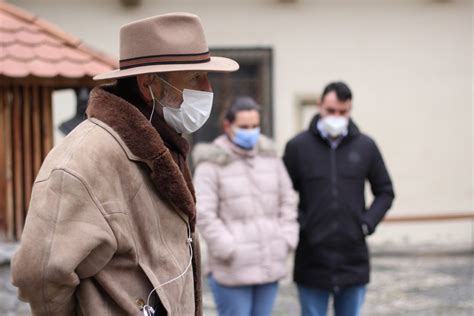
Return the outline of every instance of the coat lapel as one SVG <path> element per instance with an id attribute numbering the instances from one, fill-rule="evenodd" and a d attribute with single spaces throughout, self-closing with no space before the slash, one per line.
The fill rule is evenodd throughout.
<path id="1" fill-rule="evenodd" d="M 132 153 L 147 165 L 150 178 L 154 185 L 159 196 L 176 208 L 188 215 L 192 230 L 194 231 L 196 216 L 195 202 L 191 190 L 185 180 L 179 168 L 173 159 L 169 150 L 165 145 L 160 135 L 140 111 L 132 104 L 108 91 L 106 86 L 94 88 L 91 92 L 87 111 L 87 116 L 101 121 L 111 127 L 119 136 Z"/>

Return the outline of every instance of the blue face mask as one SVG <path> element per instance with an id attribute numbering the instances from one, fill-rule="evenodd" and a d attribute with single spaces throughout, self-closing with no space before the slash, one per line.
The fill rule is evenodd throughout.
<path id="1" fill-rule="evenodd" d="M 244 149 L 249 150 L 253 148 L 257 143 L 260 135 L 260 128 L 248 129 L 235 128 L 235 134 L 233 140 L 234 143 L 238 146 Z"/>

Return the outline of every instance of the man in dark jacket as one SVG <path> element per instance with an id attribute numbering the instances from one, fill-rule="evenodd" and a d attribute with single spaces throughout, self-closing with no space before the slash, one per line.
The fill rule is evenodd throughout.
<path id="1" fill-rule="evenodd" d="M 294 279 L 298 286 L 298 290 L 303 316 L 326 315 L 329 295 L 333 295 L 336 314 L 346 316 L 359 315 L 365 297 L 365 286 L 369 281 L 369 255 L 365 237 L 373 233 L 376 227 L 391 206 L 394 196 L 391 180 L 381 155 L 374 141 L 369 137 L 361 133 L 350 117 L 352 102 L 352 94 L 348 86 L 342 82 L 329 83 L 324 90 L 318 108 L 319 114 L 314 117 L 308 130 L 298 135 L 288 142 L 285 150 L 284 161 L 295 188 L 300 194 L 299 210 L 300 232 L 300 240 L 295 256 Z M 370 206 L 366 207 L 364 189 L 366 179 L 370 183 L 374 199 Z"/>

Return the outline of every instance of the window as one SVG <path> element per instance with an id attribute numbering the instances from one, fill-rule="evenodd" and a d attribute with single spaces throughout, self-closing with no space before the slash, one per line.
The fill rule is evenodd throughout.
<path id="1" fill-rule="evenodd" d="M 296 101 L 297 108 L 296 115 L 296 126 L 299 132 L 308 128 L 310 123 L 314 116 L 317 112 L 317 108 L 316 106 L 319 100 L 320 96 L 318 95 L 304 95 L 300 96 L 297 96 Z"/>
<path id="2" fill-rule="evenodd" d="M 238 96 L 247 95 L 253 97 L 262 107 L 262 114 L 261 118 L 262 132 L 270 137 L 273 136 L 272 119 L 272 48 L 242 48 L 230 49 L 232 48 L 220 49 L 211 49 L 211 55 L 231 58 L 235 60 L 240 64 L 240 68 L 237 72 L 231 73 L 210 73 L 209 76 L 214 92 L 214 106 L 210 118 L 202 128 L 192 135 L 192 143 L 203 142 L 210 142 L 215 138 L 222 133 L 221 124 L 228 108 L 233 101 Z"/>

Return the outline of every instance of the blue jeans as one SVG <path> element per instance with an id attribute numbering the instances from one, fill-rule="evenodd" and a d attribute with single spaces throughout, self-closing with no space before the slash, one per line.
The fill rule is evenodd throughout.
<path id="1" fill-rule="evenodd" d="M 364 285 L 360 286 L 355 286 L 331 290 L 307 287 L 298 284 L 298 291 L 302 314 L 302 316 L 326 316 L 327 312 L 328 300 L 331 293 L 333 295 L 335 314 L 337 316 L 357 316 L 361 315 L 361 311 L 365 296 L 366 288 Z"/>
<path id="2" fill-rule="evenodd" d="M 276 297 L 278 286 L 278 282 L 269 283 L 257 285 L 229 287 L 219 284 L 212 276 L 208 276 L 208 282 L 213 294 L 216 303 L 219 316 L 270 316 L 272 311 L 273 304 Z"/>

